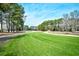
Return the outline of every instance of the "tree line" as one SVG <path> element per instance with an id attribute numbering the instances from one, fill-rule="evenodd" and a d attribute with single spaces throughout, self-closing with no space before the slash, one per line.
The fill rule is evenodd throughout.
<path id="1" fill-rule="evenodd" d="M 64 14 L 62 18 L 51 20 L 44 21 L 44 22 L 38 25 L 38 30 L 45 31 L 49 30 L 54 31 L 70 31 L 74 32 L 75 31 L 79 31 L 79 11 L 77 10 L 75 10 L 67 14 Z"/>
<path id="2" fill-rule="evenodd" d="M 3 32 L 4 32 L 4 28 L 3 30 L 4 26 L 3 26 L 5 22 L 7 30 L 5 31 L 9 32 L 13 32 L 17 31 L 15 32 L 23 30 L 24 22 L 23 18 L 24 16 L 24 7 L 23 9 L 22 5 L 15 3 L 0 3 L 0 22 L 1 26 L 0 24 L 1 30 L 0 31 Z"/>

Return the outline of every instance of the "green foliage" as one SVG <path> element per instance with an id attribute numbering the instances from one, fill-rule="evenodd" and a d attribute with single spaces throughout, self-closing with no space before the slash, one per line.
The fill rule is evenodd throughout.
<path id="1" fill-rule="evenodd" d="M 6 15 L 6 18 L 7 20 L 6 20 L 6 23 L 7 23 L 6 25 L 7 25 L 8 33 L 9 31 L 13 31 L 14 29 L 15 31 L 23 30 L 23 26 L 24 26 L 23 16 L 24 16 L 24 8 L 20 4 L 17 4 L 17 3 L 0 3 L 0 9 L 4 14 L 9 13 L 9 15 Z M 3 21 L 4 19 L 2 21 Z M 2 24 L 2 25 L 4 25 Z M 10 28 L 12 28 L 10 29 Z M 15 29 L 15 28 L 17 28 Z M 2 22 L 1 22 L 2 23 Z"/>
<path id="2" fill-rule="evenodd" d="M 58 19 L 45 21 L 39 25 L 38 24 L 38 29 L 44 31 L 49 30 L 53 31 L 51 30 L 59 30 L 57 24 L 61 23 L 63 19 L 61 18 Z"/>
<path id="3" fill-rule="evenodd" d="M 67 14 L 65 14 L 64 13 L 63 18 L 56 19 L 52 20 L 45 21 L 39 25 L 38 24 L 38 29 L 44 31 L 48 30 L 55 31 L 73 31 L 71 32 L 75 31 L 79 31 L 79 11 L 77 10 L 75 10 Z"/>

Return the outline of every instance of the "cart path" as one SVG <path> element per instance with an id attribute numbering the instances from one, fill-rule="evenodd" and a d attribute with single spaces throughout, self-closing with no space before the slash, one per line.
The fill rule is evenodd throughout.
<path id="1" fill-rule="evenodd" d="M 73 35 L 67 34 L 63 34 L 59 33 L 61 34 L 57 33 L 49 32 L 44 32 L 44 33 L 53 35 L 64 36 L 70 36 L 75 37 L 79 37 L 79 35 Z"/>
<path id="2" fill-rule="evenodd" d="M 14 33 L 14 34 L 2 35 L 0 37 L 0 41 L 5 41 L 13 37 L 14 37 L 25 34 L 26 33 Z"/>

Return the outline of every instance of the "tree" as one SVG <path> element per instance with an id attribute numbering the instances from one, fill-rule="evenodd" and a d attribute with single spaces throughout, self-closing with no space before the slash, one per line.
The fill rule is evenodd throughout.
<path id="1" fill-rule="evenodd" d="M 21 5 L 15 4 L 14 9 L 15 9 L 13 15 L 12 16 L 14 20 L 13 21 L 14 25 L 15 23 L 16 31 L 17 31 L 22 28 L 23 31 L 23 28 L 24 23 L 23 19 L 24 9 Z"/>
<path id="2" fill-rule="evenodd" d="M 73 11 L 68 14 L 64 14 L 63 18 L 64 20 L 65 28 L 67 32 L 69 29 L 72 31 L 72 32 L 77 31 L 78 26 L 77 28 L 79 17 L 79 11 L 77 10 L 75 10 Z M 70 27 L 71 28 L 69 28 L 69 27 Z"/>
<path id="3" fill-rule="evenodd" d="M 65 26 L 64 27 L 65 29 L 63 30 L 68 31 L 68 24 L 69 26 L 68 21 L 69 17 L 68 14 L 64 14 L 63 17 L 64 21 L 63 22 Z"/>
<path id="4" fill-rule="evenodd" d="M 79 11 L 78 10 L 74 10 L 73 13 L 74 13 L 74 17 L 75 23 L 74 21 L 75 27 L 75 31 L 77 31 L 77 27 L 79 18 Z"/>
<path id="5" fill-rule="evenodd" d="M 5 15 L 6 21 L 5 19 L 7 27 L 7 31 L 9 32 L 12 31 L 10 32 L 14 31 L 12 32 L 19 30 L 17 31 L 22 30 L 23 30 L 24 23 L 23 18 L 24 14 L 23 16 L 24 12 L 24 8 L 19 4 L 15 3 L 9 4 L 11 3 L 1 3 L 0 5 L 0 9 L 6 16 Z M 4 21 L 3 19 L 2 21 Z M 2 22 L 1 21 L 1 23 L 2 23 Z"/>
<path id="6" fill-rule="evenodd" d="M 44 31 L 48 30 L 53 31 L 58 31 L 60 27 L 59 25 L 62 21 L 62 18 L 58 18 L 60 19 L 51 20 L 45 21 L 39 25 L 38 24 L 38 29 Z"/>
<path id="7" fill-rule="evenodd" d="M 72 27 L 71 25 L 72 29 L 73 33 L 75 31 L 77 31 L 77 27 L 79 18 L 79 11 L 75 10 L 72 12 L 70 12 L 70 18 Z"/>
<path id="8" fill-rule="evenodd" d="M 1 28 L 1 32 L 3 32 L 3 25 L 2 27 L 3 23 L 3 20 L 2 15 L 3 17 L 3 13 L 4 12 L 0 11 L 0 18 Z"/>

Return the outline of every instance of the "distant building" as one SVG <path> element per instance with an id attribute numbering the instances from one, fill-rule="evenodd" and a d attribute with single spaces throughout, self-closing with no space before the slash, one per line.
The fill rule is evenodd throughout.
<path id="1" fill-rule="evenodd" d="M 37 30 L 37 26 L 30 26 L 30 29 L 33 30 Z"/>

